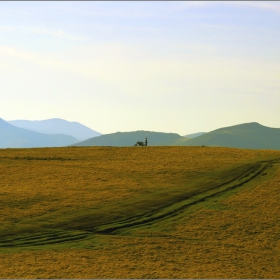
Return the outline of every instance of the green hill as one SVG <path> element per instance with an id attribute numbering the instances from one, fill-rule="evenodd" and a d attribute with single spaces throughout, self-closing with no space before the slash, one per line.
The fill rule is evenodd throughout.
<path id="1" fill-rule="evenodd" d="M 148 146 L 163 146 L 180 145 L 182 140 L 183 144 L 186 138 L 179 135 L 180 134 L 172 133 L 153 132 L 149 131 L 135 131 L 133 132 L 118 132 L 110 134 L 105 134 L 97 137 L 91 138 L 73 145 L 71 146 L 128 146 L 132 146 L 138 141 L 143 141 L 146 137 L 148 140 Z"/>
<path id="2" fill-rule="evenodd" d="M 280 129 L 267 127 L 255 122 L 250 123 L 246 123 L 218 129 L 190 139 L 187 138 L 174 133 L 168 133 L 145 131 L 124 132 L 120 132 L 98 136 L 72 145 L 73 146 L 133 146 L 138 141 L 144 141 L 145 138 L 148 138 L 148 146 L 212 146 L 229 147 L 251 149 L 275 149 L 280 150 Z"/>
<path id="3" fill-rule="evenodd" d="M 199 146 L 203 145 L 210 146 L 219 146 L 240 148 L 257 149 L 280 149 L 280 128 L 272 128 L 261 125 L 255 122 L 250 123 L 246 123 L 218 129 L 189 140 L 185 141 L 184 145 L 189 146 Z"/>
<path id="4" fill-rule="evenodd" d="M 66 146 L 74 143 L 79 141 L 77 139 L 71 136 L 60 134 L 48 134 L 40 133 L 21 128 L 12 125 L 5 121 L 0 118 L 0 148 L 20 148 L 43 147 L 57 147 Z"/>

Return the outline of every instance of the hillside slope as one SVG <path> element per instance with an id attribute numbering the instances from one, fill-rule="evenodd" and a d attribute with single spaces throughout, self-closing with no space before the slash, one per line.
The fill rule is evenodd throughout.
<path id="1" fill-rule="evenodd" d="M 248 123 L 231 126 L 218 129 L 202 135 L 198 137 L 185 141 L 184 145 L 189 146 L 199 146 L 203 145 L 212 146 L 219 146 L 240 148 L 257 149 L 280 149 L 280 129 L 267 127 L 255 122 L 251 122 L 253 123 Z"/>
<path id="2" fill-rule="evenodd" d="M 119 132 L 110 134 L 100 135 L 102 136 L 92 138 L 73 145 L 78 146 L 132 146 L 138 141 L 144 141 L 145 138 L 148 138 L 148 146 L 164 146 L 179 145 L 180 141 L 185 141 L 186 138 L 179 135 L 180 134 L 172 133 L 153 132 L 149 131 L 136 131 L 132 132 Z"/>
<path id="3" fill-rule="evenodd" d="M 0 148 L 20 148 L 43 147 L 57 147 L 66 146 L 78 142 L 78 140 L 72 136 L 60 134 L 48 134 L 40 133 L 21 128 L 12 125 L 0 118 Z"/>
<path id="4" fill-rule="evenodd" d="M 101 135 L 101 133 L 95 131 L 86 126 L 81 124 L 77 122 L 70 122 L 62 119 L 56 118 L 44 120 L 39 121 L 19 120 L 8 121 L 9 124 L 22 128 L 42 133 L 53 134 L 61 134 L 68 135 L 72 136 L 81 141 L 87 139 Z"/>

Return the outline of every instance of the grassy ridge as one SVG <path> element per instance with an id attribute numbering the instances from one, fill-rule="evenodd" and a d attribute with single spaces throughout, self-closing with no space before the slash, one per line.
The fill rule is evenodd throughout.
<path id="1" fill-rule="evenodd" d="M 118 147 L 133 146 L 138 141 L 144 141 L 145 138 L 148 138 L 148 146 L 167 146 L 176 145 L 185 142 L 186 138 L 179 135 L 180 134 L 172 133 L 155 132 L 149 131 L 134 131 L 132 132 L 119 132 L 107 134 L 92 138 L 86 140 L 78 143 L 72 144 L 72 146 L 120 146 Z"/>
<path id="2" fill-rule="evenodd" d="M 258 123 L 252 122 L 254 123 L 248 123 L 236 125 L 228 127 L 220 128 L 184 142 L 186 146 L 196 146 L 205 145 L 210 146 L 231 147 L 247 149 L 271 149 L 280 150 L 280 128 L 272 128 L 261 125 Z"/>
<path id="3" fill-rule="evenodd" d="M 180 269 L 184 252 L 173 256 L 174 265 L 167 269 L 165 274 L 157 266 L 157 272 L 146 274 L 151 268 L 148 262 L 143 264 L 143 269 L 137 268 L 132 271 L 133 263 L 127 263 L 127 269 L 113 272 L 110 268 L 113 260 L 108 259 L 108 253 L 116 258 L 130 253 L 132 259 L 144 249 L 149 257 L 150 251 L 141 246 L 143 239 L 150 247 L 152 240 L 161 248 L 179 236 L 187 244 L 193 244 L 188 234 L 183 234 L 182 229 L 191 230 L 188 220 L 192 217 L 200 218 L 200 214 L 204 211 L 220 212 L 227 208 L 223 202 L 230 194 L 239 193 L 242 189 L 249 190 L 257 185 L 275 180 L 275 175 L 278 170 L 278 162 L 272 160 L 280 157 L 280 153 L 276 151 L 257 151 L 222 148 L 194 147 L 150 147 L 138 148 L 130 147 L 122 148 L 112 147 L 78 148 L 67 148 L 25 149 L 12 149 L 0 150 L 0 195 L 1 199 L 0 218 L 0 242 L 3 278 L 28 277 L 23 268 L 12 272 L 8 267 L 9 261 L 14 261 L 17 256 L 25 256 L 24 266 L 31 262 L 35 265 L 33 270 L 28 268 L 31 277 L 95 278 L 99 277 L 112 278 L 117 277 L 121 278 L 158 277 L 162 278 L 195 277 L 195 272 Z M 96 252 L 103 261 L 103 269 L 90 262 L 90 269 L 78 267 L 68 258 L 74 254 L 85 254 L 90 261 Z M 54 262 L 52 267 L 44 266 L 42 254 L 51 258 L 62 258 L 73 270 L 65 272 L 58 263 Z M 212 276 L 216 278 L 226 276 L 213 268 L 211 274 L 197 274 L 205 278 Z M 36 263 L 33 255 L 39 256 L 40 261 Z M 181 271 L 178 275 L 173 271 L 176 267 Z M 114 247 L 114 252 L 109 253 L 109 246 Z M 217 248 L 217 244 L 213 244 L 212 249 Z M 244 274 L 249 278 L 254 274 Z M 55 266 L 57 272 L 53 273 Z M 109 235 L 103 233 L 115 233 Z"/>

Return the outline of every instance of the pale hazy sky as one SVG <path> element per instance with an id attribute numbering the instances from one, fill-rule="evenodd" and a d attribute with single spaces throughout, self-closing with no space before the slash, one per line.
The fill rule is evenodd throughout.
<path id="1" fill-rule="evenodd" d="M 222 127 L 249 122 L 257 122 L 270 127 L 280 127 L 280 2 L 259 1 L 245 2 L 233 2 L 145 1 L 102 2 L 88 1 L 54 1 L 44 2 L 0 1 L 0 118 L 7 120 L 23 119 L 28 120 L 41 120 L 55 117 L 78 122 L 104 134 L 122 131 L 148 130 L 162 132 L 174 132 L 182 135 L 203 131 L 207 132 Z"/>

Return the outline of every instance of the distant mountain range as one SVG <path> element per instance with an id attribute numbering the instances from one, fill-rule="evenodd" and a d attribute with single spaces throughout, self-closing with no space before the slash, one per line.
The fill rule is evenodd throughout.
<path id="1" fill-rule="evenodd" d="M 68 135 L 72 136 L 81 141 L 83 140 L 101 135 L 101 133 L 95 131 L 86 126 L 81 124 L 77 122 L 70 122 L 62 119 L 56 118 L 44 120 L 39 121 L 19 120 L 8 121 L 9 124 L 22 128 L 34 131 L 41 133 L 54 134 L 61 134 Z"/>
<path id="2" fill-rule="evenodd" d="M 66 146 L 74 143 L 80 141 L 72 136 L 60 134 L 46 134 L 33 131 L 22 128 L 17 127 L 12 125 L 0 118 L 0 148 L 20 148 L 43 147 L 57 147 Z"/>
<path id="3" fill-rule="evenodd" d="M 202 132 L 181 136 L 175 133 L 169 133 L 146 131 L 118 132 L 114 133 L 101 135 L 101 134 L 77 122 L 69 122 L 58 118 L 41 121 L 29 121 L 23 120 L 5 121 L 0 118 L 0 148 L 19 148 L 42 147 L 79 146 L 133 146 L 138 141 L 143 141 L 148 137 L 148 146 L 212 146 L 229 147 L 251 149 L 273 149 L 280 150 L 280 128 L 272 128 L 261 125 L 255 122 L 236 125 L 217 129 L 207 133 Z"/>

